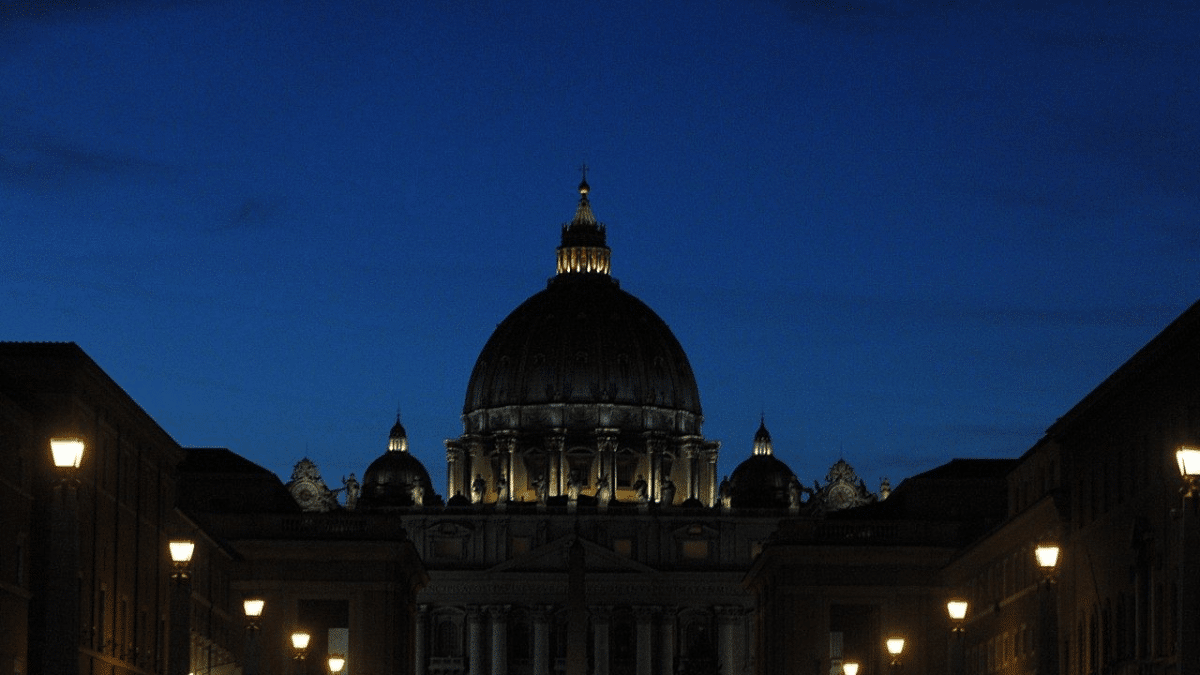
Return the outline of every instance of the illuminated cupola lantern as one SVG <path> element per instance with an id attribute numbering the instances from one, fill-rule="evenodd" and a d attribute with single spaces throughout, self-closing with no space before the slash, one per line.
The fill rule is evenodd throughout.
<path id="1" fill-rule="evenodd" d="M 598 222 L 591 209 L 588 197 L 590 188 L 586 180 L 586 167 L 584 167 L 584 177 L 579 186 L 580 200 L 574 217 L 570 223 L 563 225 L 561 244 L 557 249 L 557 275 L 580 273 L 609 275 L 611 251 L 606 243 L 605 225 Z"/>
<path id="2" fill-rule="evenodd" d="M 408 452 L 408 441 L 406 432 L 400 420 L 400 414 L 397 413 L 396 421 L 390 432 L 388 447 L 388 452 Z"/>
<path id="3" fill-rule="evenodd" d="M 753 455 L 773 455 L 773 447 L 771 437 L 765 425 L 765 416 L 760 417 L 760 426 L 754 437 L 753 448 Z"/>
<path id="4" fill-rule="evenodd" d="M 733 508 L 765 508 L 776 509 L 799 505 L 799 485 L 794 474 L 786 464 L 774 456 L 772 438 L 765 427 L 765 416 L 760 419 L 760 426 L 754 436 L 752 454 L 735 468 L 730 478 L 730 488 L 731 504 Z"/>
<path id="5" fill-rule="evenodd" d="M 427 471 L 421 462 L 409 452 L 407 434 L 397 413 L 396 421 L 390 430 L 387 451 L 371 463 L 364 473 L 361 489 L 361 495 L 357 505 L 358 509 L 373 510 L 403 507 L 412 508 L 441 504 L 441 497 L 435 493 Z"/>

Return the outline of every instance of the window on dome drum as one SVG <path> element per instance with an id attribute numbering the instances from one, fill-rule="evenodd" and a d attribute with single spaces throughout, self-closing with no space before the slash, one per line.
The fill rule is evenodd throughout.
<path id="1" fill-rule="evenodd" d="M 434 656 L 441 657 L 459 657 L 461 641 L 459 637 L 459 627 L 452 617 L 442 617 L 437 620 L 435 632 Z"/>
<path id="2" fill-rule="evenodd" d="M 581 486 L 586 487 L 590 486 L 591 470 L 593 462 L 593 457 L 589 451 L 584 454 L 568 454 L 568 463 L 571 474 L 579 481 Z"/>
<path id="3" fill-rule="evenodd" d="M 638 462 L 638 458 L 629 451 L 623 450 L 617 457 L 617 465 L 616 469 L 617 477 L 617 487 L 627 488 L 631 488 L 635 479 Z"/>

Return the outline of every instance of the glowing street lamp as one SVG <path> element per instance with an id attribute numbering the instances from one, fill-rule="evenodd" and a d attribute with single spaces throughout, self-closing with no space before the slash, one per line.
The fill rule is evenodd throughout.
<path id="1" fill-rule="evenodd" d="M 346 660 L 343 655 L 334 653 L 328 656 L 328 664 L 329 670 L 332 675 L 339 675 L 344 668 Z"/>
<path id="2" fill-rule="evenodd" d="M 967 613 L 969 604 L 968 601 L 961 599 L 953 599 L 946 602 L 947 613 L 954 624 L 953 632 L 962 632 L 963 628 L 963 623 Z"/>
<path id="3" fill-rule="evenodd" d="M 852 661 L 845 661 L 842 665 L 844 675 L 857 675 L 859 668 L 859 663 Z"/>
<path id="4" fill-rule="evenodd" d="M 1200 523 L 1200 448 L 1193 446 L 1179 446 L 1175 453 L 1178 468 L 1184 483 L 1180 516 L 1180 546 L 1178 596 L 1176 604 L 1179 614 L 1177 659 L 1179 675 L 1200 675 L 1200 642 L 1195 639 L 1197 628 L 1200 624 L 1200 608 L 1196 607 L 1200 599 L 1200 581 L 1197 577 L 1200 570 L 1200 534 L 1197 527 Z"/>
<path id="5" fill-rule="evenodd" d="M 63 469 L 79 469 L 86 444 L 82 439 L 74 437 L 66 438 L 51 438 L 50 443 L 53 461 L 56 467 Z"/>
<path id="6" fill-rule="evenodd" d="M 243 599 L 243 608 L 246 619 L 246 634 L 244 675 L 258 675 L 259 669 L 259 662 L 258 643 L 256 636 L 260 628 L 260 622 L 265 606 L 265 602 L 262 598 L 253 596 Z"/>
<path id="7" fill-rule="evenodd" d="M 195 550 L 195 541 L 180 538 L 168 541 L 168 549 L 172 564 L 172 586 L 170 598 L 171 625 L 169 649 L 168 670 L 169 675 L 188 675 L 191 671 L 191 599 L 190 566 Z"/>
<path id="8" fill-rule="evenodd" d="M 886 648 L 891 657 L 891 665 L 898 668 L 901 663 L 901 657 L 905 644 L 905 639 L 901 637 L 891 637 L 886 640 Z"/>
<path id="9" fill-rule="evenodd" d="M 302 631 L 297 631 L 292 633 L 290 637 L 293 649 L 295 660 L 302 660 L 306 659 L 311 636 L 309 633 Z"/>

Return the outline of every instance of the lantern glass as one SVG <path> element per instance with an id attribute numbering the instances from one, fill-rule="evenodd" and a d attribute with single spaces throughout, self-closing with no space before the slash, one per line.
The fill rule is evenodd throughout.
<path id="1" fill-rule="evenodd" d="M 1176 452 L 1176 457 L 1178 466 L 1181 476 L 1188 478 L 1200 476 L 1200 448 L 1185 446 L 1180 446 Z"/>
<path id="2" fill-rule="evenodd" d="M 188 540 L 173 540 L 169 542 L 169 548 L 172 561 L 176 563 L 187 563 L 191 561 L 195 547 L 195 542 Z"/>
<path id="3" fill-rule="evenodd" d="M 244 611 L 246 616 L 252 618 L 256 618 L 261 616 L 266 602 L 260 598 L 248 598 L 243 601 Z"/>
<path id="4" fill-rule="evenodd" d="M 1060 550 L 1059 546 L 1052 544 L 1041 544 L 1035 550 L 1035 555 L 1038 566 L 1047 571 L 1057 566 Z"/>
<path id="5" fill-rule="evenodd" d="M 955 599 L 947 602 L 946 606 L 949 617 L 956 621 L 962 621 L 966 616 L 968 608 L 968 602 L 960 599 Z"/>
<path id="6" fill-rule="evenodd" d="M 336 675 L 342 671 L 345 665 L 345 658 L 339 654 L 330 654 L 328 658 L 328 664 L 330 672 Z"/>
<path id="7" fill-rule="evenodd" d="M 84 440 L 77 438 L 52 438 L 50 443 L 53 460 L 56 467 L 63 468 L 79 468 L 85 447 Z"/>
<path id="8" fill-rule="evenodd" d="M 311 636 L 306 632 L 298 631 L 291 634 L 291 639 L 293 647 L 298 650 L 303 650 L 308 648 Z"/>
<path id="9" fill-rule="evenodd" d="M 897 637 L 887 638 L 886 643 L 887 651 L 893 656 L 899 656 L 903 651 L 905 644 L 904 638 Z"/>

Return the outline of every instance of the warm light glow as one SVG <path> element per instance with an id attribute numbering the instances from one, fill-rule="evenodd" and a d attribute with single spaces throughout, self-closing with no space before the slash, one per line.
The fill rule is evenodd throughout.
<path id="1" fill-rule="evenodd" d="M 187 563 L 191 561 L 194 552 L 195 546 L 194 542 L 189 540 L 173 540 L 169 542 L 169 548 L 172 561 L 176 563 Z"/>
<path id="2" fill-rule="evenodd" d="M 1041 544 L 1035 550 L 1035 555 L 1038 566 L 1045 570 L 1049 570 L 1056 567 L 1058 560 L 1060 549 L 1057 545 L 1049 544 Z"/>
<path id="3" fill-rule="evenodd" d="M 310 633 L 299 631 L 291 634 L 291 640 L 294 649 L 301 650 L 307 649 L 310 641 Z"/>
<path id="4" fill-rule="evenodd" d="M 54 464 L 60 468 L 79 468 L 85 446 L 84 441 L 78 438 L 51 438 L 50 443 Z"/>
<path id="5" fill-rule="evenodd" d="M 328 664 L 330 672 L 334 674 L 340 673 L 343 669 L 345 664 L 345 658 L 339 654 L 330 654 L 328 658 Z"/>
<path id="6" fill-rule="evenodd" d="M 1200 476 L 1200 448 L 1181 446 L 1176 450 L 1176 457 L 1178 466 L 1180 473 L 1183 477 L 1196 477 Z"/>
<path id="7" fill-rule="evenodd" d="M 904 638 L 897 637 L 893 637 L 886 640 L 887 651 L 893 656 L 897 656 L 901 654 L 904 648 L 905 644 Z"/>
<path id="8" fill-rule="evenodd" d="M 956 621 L 962 621 L 966 616 L 968 608 L 968 602 L 960 599 L 954 599 L 947 602 L 946 607 L 950 618 Z"/>
<path id="9" fill-rule="evenodd" d="M 244 611 L 246 616 L 252 618 L 256 618 L 261 616 L 264 608 L 265 602 L 263 599 L 257 598 L 246 598 L 243 602 Z"/>
<path id="10" fill-rule="evenodd" d="M 859 668 L 858 662 L 848 661 L 843 663 L 842 667 L 844 675 L 857 675 Z"/>

